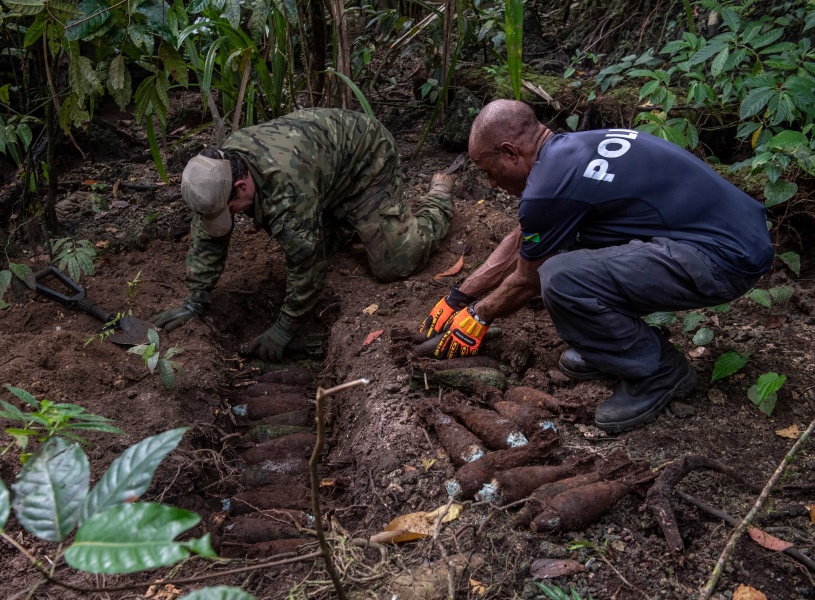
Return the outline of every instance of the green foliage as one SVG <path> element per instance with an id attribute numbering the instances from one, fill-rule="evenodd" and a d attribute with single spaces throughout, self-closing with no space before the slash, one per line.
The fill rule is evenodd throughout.
<path id="1" fill-rule="evenodd" d="M 642 318 L 649 325 L 654 327 L 667 326 L 673 325 L 677 320 L 677 316 L 676 312 L 654 312 Z"/>
<path id="2" fill-rule="evenodd" d="M 702 327 L 696 331 L 692 339 L 692 343 L 697 347 L 701 346 L 705 346 L 711 343 L 714 338 L 714 334 L 713 330 L 707 327 Z"/>
<path id="3" fill-rule="evenodd" d="M 167 390 L 173 390 L 175 385 L 175 372 L 183 373 L 183 367 L 171 358 L 183 352 L 183 349 L 176 347 L 169 348 L 162 357 L 160 350 L 160 338 L 155 328 L 148 330 L 148 344 L 143 344 L 132 347 L 127 351 L 140 356 L 143 364 L 148 368 L 152 375 L 157 367 L 163 384 Z"/>
<path id="4" fill-rule="evenodd" d="M 766 416 L 771 416 L 777 401 L 777 392 L 783 385 L 787 379 L 786 375 L 772 372 L 762 374 L 758 379 L 757 383 L 749 388 L 747 394 L 752 403 L 756 405 Z"/>
<path id="5" fill-rule="evenodd" d="M 568 592 L 556 585 L 552 584 L 551 585 L 540 582 L 535 582 L 536 585 L 543 594 L 550 600 L 583 600 L 583 596 L 582 596 L 571 585 Z M 588 596 L 585 600 L 592 600 L 592 596 Z"/>
<path id="6" fill-rule="evenodd" d="M 185 510 L 156 503 L 138 502 L 117 505 L 91 517 L 78 528 L 73 544 L 65 551 L 65 560 L 70 566 L 83 571 L 98 574 L 112 574 L 131 573 L 173 564 L 185 558 L 192 552 L 209 557 L 217 557 L 211 547 L 208 534 L 201 538 L 177 542 L 173 539 L 200 523 L 200 516 Z"/>
<path id="7" fill-rule="evenodd" d="M 726 0 L 716 7 L 723 19 L 722 32 L 709 40 L 689 31 L 659 50 L 660 59 L 650 50 L 641 56 L 631 55 L 599 72 L 595 82 L 602 92 L 625 81 L 641 81 L 639 100 L 648 108 L 637 116 L 638 129 L 652 133 L 686 148 L 694 148 L 698 143 L 696 121 L 687 111 L 675 108 L 682 102 L 697 112 L 708 111 L 720 114 L 726 111 L 737 114 L 740 121 L 736 137 L 748 143 L 754 151 L 754 157 L 733 166 L 733 170 L 749 168 L 752 174 L 766 175 L 765 205 L 771 207 L 787 201 L 798 191 L 793 179 L 801 172 L 815 176 L 815 138 L 812 124 L 815 119 L 815 50 L 810 39 L 802 34 L 815 23 L 815 3 L 788 3 L 763 11 L 760 17 L 752 17 L 749 4 Z M 686 93 L 684 98 L 678 98 L 679 89 Z"/>
<path id="8" fill-rule="evenodd" d="M 141 269 L 132 280 L 127 281 L 127 297 L 130 301 L 134 298 L 140 286 L 140 276 L 142 272 Z"/>
<path id="9" fill-rule="evenodd" d="M 52 251 L 55 260 L 58 264 L 58 269 L 63 271 L 67 270 L 70 276 L 74 281 L 78 282 L 83 274 L 90 276 L 94 275 L 94 267 L 93 263 L 96 257 L 96 249 L 92 242 L 88 240 L 83 240 L 75 241 L 70 238 L 62 238 L 53 242 Z"/>
<path id="10" fill-rule="evenodd" d="M 199 589 L 183 596 L 178 600 L 256 600 L 255 596 L 249 594 L 238 588 L 225 586 L 214 586 L 212 587 Z"/>
<path id="11" fill-rule="evenodd" d="M 745 366 L 749 360 L 750 352 L 742 353 L 734 351 L 729 351 L 722 354 L 715 363 L 711 380 L 713 382 L 731 375 L 737 372 Z"/>
<path id="12" fill-rule="evenodd" d="M 800 257 L 798 253 L 790 251 L 777 255 L 777 258 L 781 260 L 796 276 L 800 277 Z"/>
<path id="13" fill-rule="evenodd" d="M 523 0 L 504 0 L 505 8 L 505 27 L 507 59 L 507 64 L 514 94 L 515 100 L 520 100 L 521 96 L 522 39 L 523 35 Z"/>
<path id="14" fill-rule="evenodd" d="M 208 536 L 178 542 L 174 541 L 177 536 L 198 524 L 200 517 L 183 509 L 137 500 L 147 489 L 161 460 L 178 445 L 186 428 L 178 428 L 143 440 L 128 449 L 112 463 L 95 487 L 90 491 L 89 461 L 80 445 L 58 437 L 49 438 L 24 466 L 9 490 L 0 481 L 0 529 L 4 528 L 11 508 L 21 525 L 31 534 L 46 541 L 63 542 L 78 527 L 73 542 L 64 553 L 65 561 L 73 567 L 91 573 L 119 574 L 135 572 L 172 564 L 194 553 L 215 558 Z M 218 598 L 245 598 L 226 588 L 214 590 Z M 55 563 L 64 556 L 58 553 Z"/>
<path id="15" fill-rule="evenodd" d="M 33 136 L 30 125 L 41 124 L 39 120 L 31 116 L 12 115 L 6 122 L 0 114 L 0 154 L 8 154 L 18 167 L 22 165 L 24 157 L 30 146 Z M 8 104 L 8 83 L 0 88 L 0 102 Z M 5 88 L 5 93 L 1 92 Z"/>
<path id="16" fill-rule="evenodd" d="M 123 432 L 112 425 L 110 419 L 85 412 L 84 408 L 75 404 L 55 403 L 46 399 L 38 400 L 29 392 L 13 386 L 6 386 L 9 392 L 35 410 L 23 412 L 15 406 L 0 399 L 0 418 L 19 423 L 19 426 L 8 428 L 4 431 L 13 438 L 13 442 L 3 450 L 4 455 L 15 443 L 21 451 L 21 459 L 24 463 L 29 455 L 25 453 L 30 437 L 45 442 L 57 436 L 64 437 L 85 444 L 89 443 L 74 432 L 81 431 L 95 431 L 118 434 Z"/>
<path id="17" fill-rule="evenodd" d="M 792 297 L 793 289 L 789 286 L 776 286 L 766 290 L 754 288 L 743 295 L 748 298 L 767 309 L 771 309 L 774 303 L 782 303 L 787 301 Z"/>

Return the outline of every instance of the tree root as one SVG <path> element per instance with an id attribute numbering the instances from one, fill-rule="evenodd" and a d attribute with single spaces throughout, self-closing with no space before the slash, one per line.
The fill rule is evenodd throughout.
<path id="1" fill-rule="evenodd" d="M 760 488 L 745 480 L 742 476 L 729 466 L 701 455 L 688 455 L 683 458 L 668 465 L 648 492 L 646 504 L 663 530 L 669 548 L 675 555 L 683 551 L 684 546 L 670 502 L 670 497 L 674 488 L 687 474 L 696 469 L 709 469 L 724 474 L 754 492 L 759 492 Z"/>

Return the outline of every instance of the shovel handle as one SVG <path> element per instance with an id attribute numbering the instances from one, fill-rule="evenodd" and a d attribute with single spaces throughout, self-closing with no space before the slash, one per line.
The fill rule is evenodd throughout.
<path id="1" fill-rule="evenodd" d="M 76 302 L 76 306 L 77 306 L 91 315 L 104 323 L 108 323 L 114 315 L 110 313 L 97 304 L 86 298 L 82 298 Z"/>

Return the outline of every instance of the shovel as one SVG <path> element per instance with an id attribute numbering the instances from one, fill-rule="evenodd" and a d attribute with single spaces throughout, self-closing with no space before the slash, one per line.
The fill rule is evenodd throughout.
<path id="1" fill-rule="evenodd" d="M 35 275 L 37 293 L 71 308 L 79 308 L 106 324 L 103 332 L 115 328 L 118 332 L 105 336 L 106 340 L 121 346 L 131 346 L 148 343 L 147 333 L 149 329 L 156 329 L 155 325 L 141 319 L 131 316 L 122 316 L 115 323 L 111 323 L 116 317 L 86 297 L 85 289 L 55 267 L 50 266 L 38 271 Z M 55 277 L 68 291 L 69 295 L 63 294 L 44 285 L 41 281 L 50 276 Z"/>

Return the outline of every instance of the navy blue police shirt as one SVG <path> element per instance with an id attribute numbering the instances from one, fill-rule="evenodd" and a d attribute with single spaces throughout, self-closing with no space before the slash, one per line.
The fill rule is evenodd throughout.
<path id="1" fill-rule="evenodd" d="M 554 135 L 544 144 L 531 171 L 519 204 L 519 217 L 523 238 L 521 257 L 534 260 L 577 244 L 581 247 L 602 247 L 624 244 L 634 239 L 647 240 L 653 237 L 663 237 L 696 245 L 727 272 L 747 277 L 769 271 L 774 254 L 766 224 L 764 206 L 723 178 L 697 157 L 673 144 L 646 133 L 621 128 Z"/>

